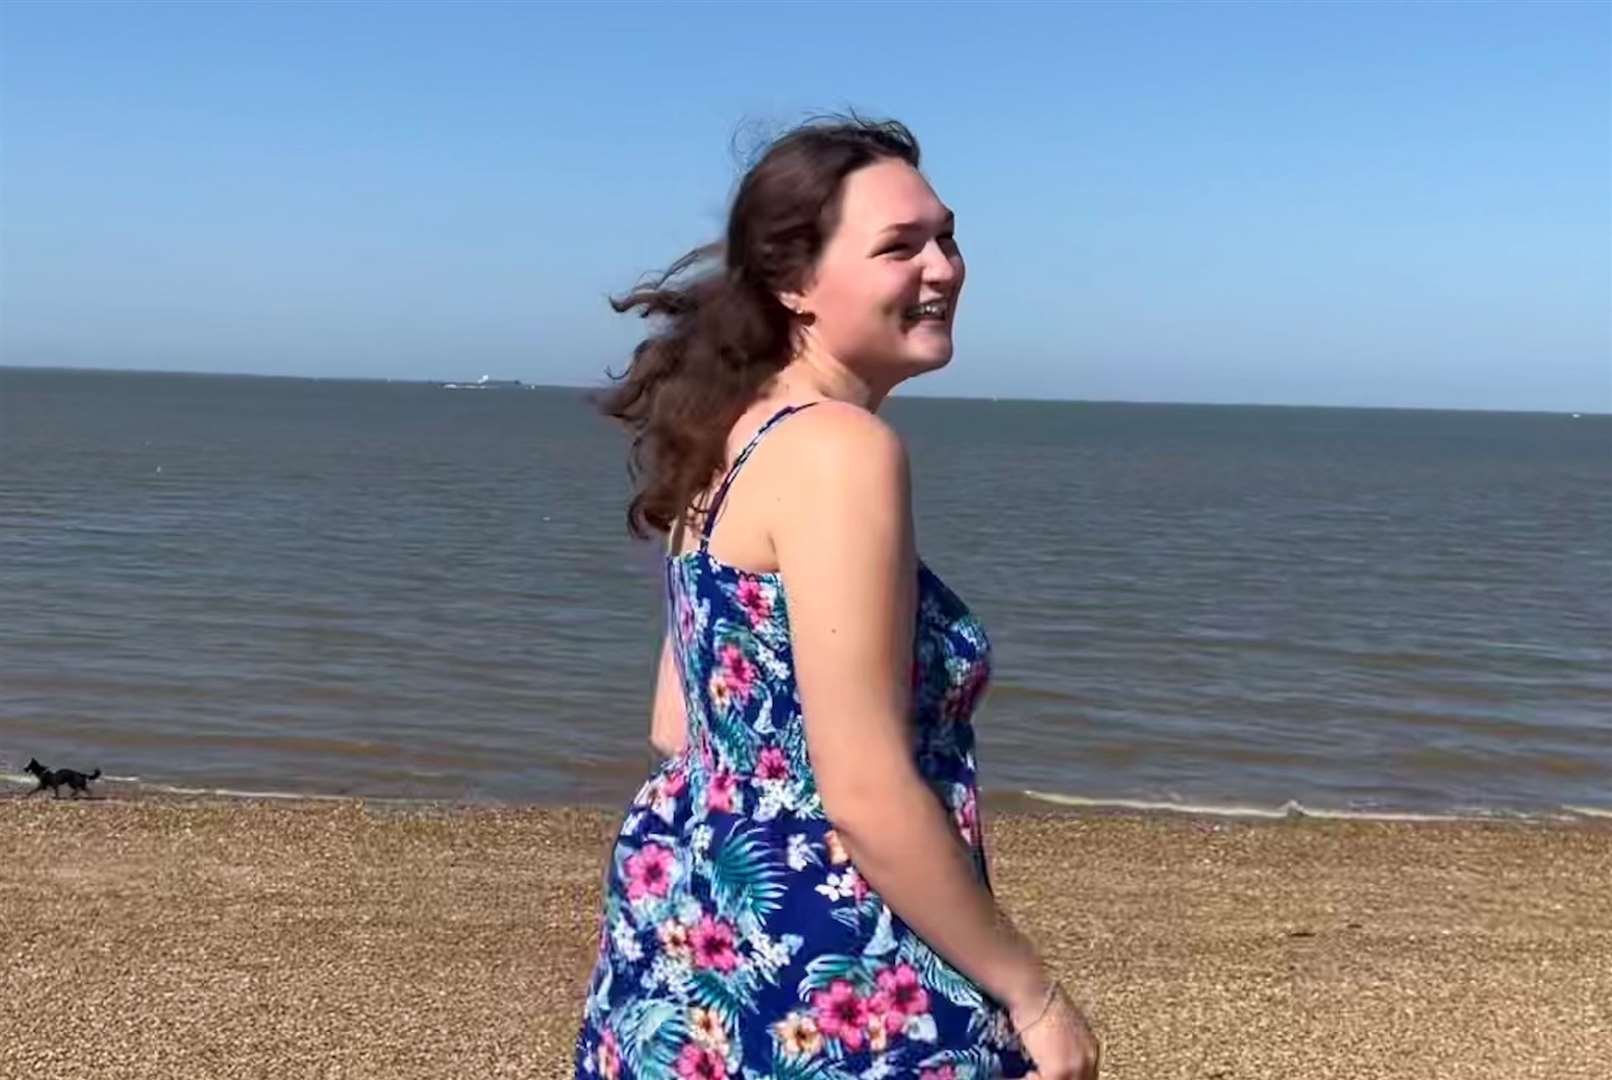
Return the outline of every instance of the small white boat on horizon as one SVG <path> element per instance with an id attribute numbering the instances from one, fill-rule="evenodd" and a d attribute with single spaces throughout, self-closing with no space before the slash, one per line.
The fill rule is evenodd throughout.
<path id="1" fill-rule="evenodd" d="M 505 379 L 494 379 L 485 373 L 476 382 L 464 383 L 456 383 L 450 382 L 441 384 L 441 388 L 453 390 L 524 389 L 529 387 L 519 380 Z"/>

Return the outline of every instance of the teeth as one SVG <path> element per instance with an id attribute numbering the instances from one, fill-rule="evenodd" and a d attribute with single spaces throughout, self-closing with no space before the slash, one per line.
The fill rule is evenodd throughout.
<path id="1" fill-rule="evenodd" d="M 917 305 L 906 310 L 905 314 L 910 318 L 937 317 L 944 317 L 946 309 L 945 301 L 932 301 L 924 304 Z"/>

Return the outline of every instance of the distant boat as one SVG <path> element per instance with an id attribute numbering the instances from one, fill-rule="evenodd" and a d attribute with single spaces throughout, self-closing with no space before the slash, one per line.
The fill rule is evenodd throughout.
<path id="1" fill-rule="evenodd" d="M 441 384 L 441 388 L 453 390 L 500 390 L 529 388 L 521 380 L 499 379 L 494 379 L 484 373 L 476 382 L 464 383 L 458 383 L 450 382 Z"/>

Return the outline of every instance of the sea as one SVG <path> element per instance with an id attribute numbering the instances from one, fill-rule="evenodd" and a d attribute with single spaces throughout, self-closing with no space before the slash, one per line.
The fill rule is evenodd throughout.
<path id="1" fill-rule="evenodd" d="M 1612 814 L 1612 415 L 1566 413 L 895 398 L 881 410 L 910 446 L 919 552 L 983 619 L 994 646 L 994 683 L 975 716 L 986 792 L 1066 805 L 1275 816 L 1589 818 Z M 645 742 L 664 600 L 659 547 L 627 535 L 627 438 L 577 388 L 445 389 L 440 383 L 0 368 L 0 795 L 27 792 L 26 761 L 102 772 L 102 793 L 178 792 L 624 807 L 652 766 Z"/>

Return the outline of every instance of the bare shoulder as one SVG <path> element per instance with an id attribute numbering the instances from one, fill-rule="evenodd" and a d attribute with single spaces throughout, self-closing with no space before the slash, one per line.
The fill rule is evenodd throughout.
<path id="1" fill-rule="evenodd" d="M 779 455 L 775 499 L 769 525 L 774 552 L 786 576 L 800 577 L 819 565 L 826 574 L 851 562 L 897 560 L 910 545 L 910 478 L 906 449 L 897 432 L 886 421 L 856 405 L 826 401 L 797 415 L 779 431 L 788 430 L 785 452 Z"/>
<path id="2" fill-rule="evenodd" d="M 851 475 L 896 478 L 904 477 L 908 468 L 906 449 L 898 433 L 882 418 L 855 404 L 828 400 L 801 411 L 778 430 L 786 452 L 780 455 L 781 481 L 808 485 L 823 481 L 840 481 Z"/>

